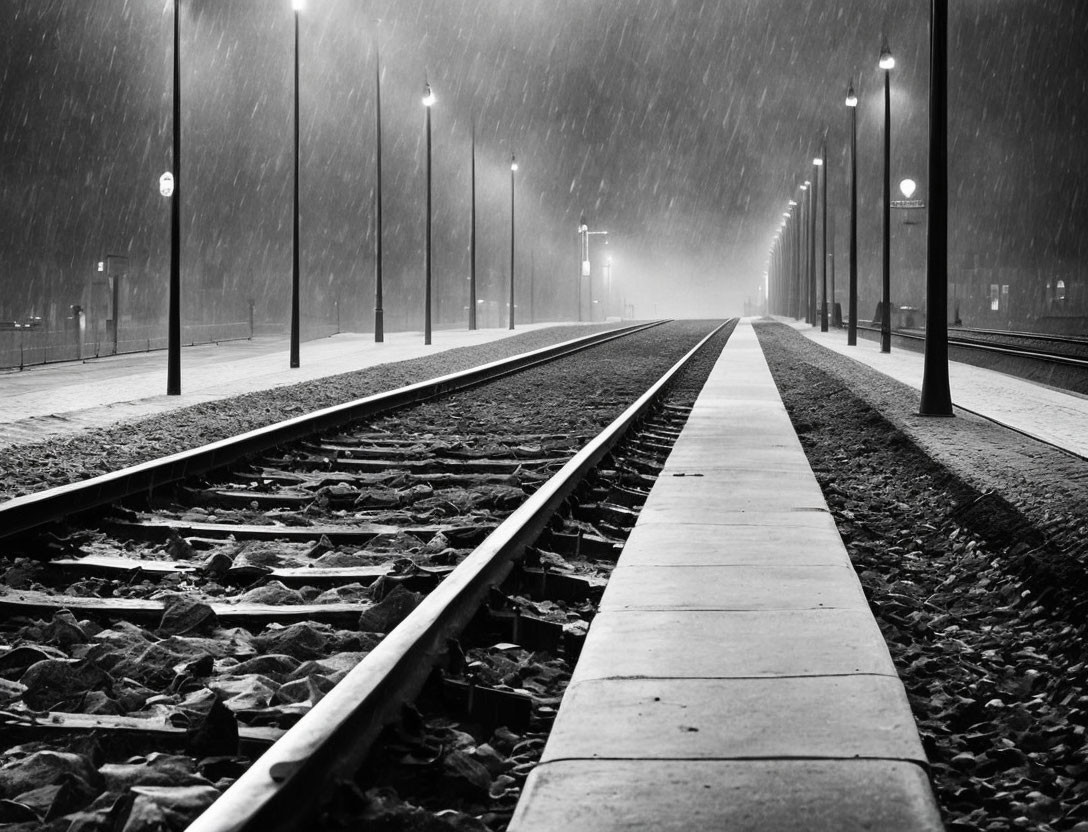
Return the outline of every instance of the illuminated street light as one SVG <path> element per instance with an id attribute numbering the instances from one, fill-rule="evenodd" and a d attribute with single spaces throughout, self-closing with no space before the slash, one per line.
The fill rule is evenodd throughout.
<path id="1" fill-rule="evenodd" d="M 171 201 L 171 248 L 168 314 L 167 395 L 181 395 L 181 379 L 180 264 L 180 86 L 180 0 L 174 0 L 173 40 L 173 104 L 172 127 L 172 162 L 173 172 L 166 172 L 160 178 L 160 193 Z"/>
<path id="2" fill-rule="evenodd" d="M 300 364 L 300 233 L 299 227 L 300 157 L 299 126 L 300 122 L 299 47 L 299 31 L 300 15 L 303 5 L 302 0 L 293 0 L 292 5 L 294 12 L 294 153 L 293 235 L 290 339 L 290 353 L 289 364 L 290 368 L 298 368 Z"/>
<path id="3" fill-rule="evenodd" d="M 851 153 L 849 259 L 850 263 L 848 297 L 848 316 L 847 345 L 856 345 L 857 341 L 857 172 L 857 108 L 858 100 L 851 81 L 849 85 L 845 104 L 851 111 Z"/>
<path id="4" fill-rule="evenodd" d="M 511 200 L 510 204 L 511 220 L 510 253 L 510 276 L 509 299 L 509 329 L 513 330 L 515 326 L 515 178 L 518 168 L 516 157 L 512 154 L 510 167 L 511 173 Z"/>
<path id="5" fill-rule="evenodd" d="M 375 129 L 376 151 L 375 224 L 375 298 L 374 317 L 375 343 L 384 342 L 383 276 L 383 259 L 382 242 L 383 230 L 382 207 L 382 142 L 380 85 L 381 75 L 380 54 L 376 52 L 375 70 L 376 94 L 376 122 Z"/>
<path id="6" fill-rule="evenodd" d="M 431 301 L 432 279 L 431 271 L 432 255 L 432 184 L 431 180 L 432 164 L 431 119 L 431 109 L 437 101 L 427 81 L 425 86 L 422 103 L 426 110 L 426 230 L 425 253 L 425 291 L 424 295 L 425 313 L 424 341 L 425 345 L 431 345 Z"/>
<path id="7" fill-rule="evenodd" d="M 812 161 L 817 170 L 817 182 L 820 171 L 823 171 L 822 206 L 822 264 L 820 322 L 821 332 L 828 332 L 828 295 L 827 254 L 828 233 L 827 222 L 827 199 L 828 181 L 825 163 L 826 153 L 826 140 L 821 146 L 821 155 Z"/>
<path id="8" fill-rule="evenodd" d="M 883 42 L 878 66 L 885 71 L 884 100 L 885 107 L 884 120 L 884 160 L 883 183 L 883 231 L 881 353 L 889 353 L 891 348 L 890 274 L 890 146 L 891 142 L 890 87 L 890 71 L 895 65 L 885 36 Z"/>
<path id="9" fill-rule="evenodd" d="M 913 179 L 905 178 L 899 184 L 900 191 L 906 199 L 910 199 L 916 191 L 917 184 Z"/>
<path id="10" fill-rule="evenodd" d="M 589 250 L 589 236 L 594 235 L 607 235 L 608 231 L 590 231 L 587 225 L 583 214 L 580 219 L 578 229 L 580 237 L 581 259 L 581 267 L 580 276 L 588 279 L 590 314 L 590 323 L 593 319 L 592 277 Z M 582 300 L 581 283 L 579 278 L 578 290 L 579 312 L 579 321 L 582 321 Z"/>
<path id="11" fill-rule="evenodd" d="M 470 250 L 469 300 L 468 307 L 469 315 L 468 326 L 469 331 L 477 330 L 477 305 L 476 244 L 476 161 L 475 126 L 473 120 L 471 128 L 471 169 Z"/>

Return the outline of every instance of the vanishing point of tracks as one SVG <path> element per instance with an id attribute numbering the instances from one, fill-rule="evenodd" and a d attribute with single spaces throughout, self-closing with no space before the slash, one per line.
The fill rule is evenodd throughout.
<path id="1" fill-rule="evenodd" d="M 452 378 L 336 408 L 105 477 L 0 505 L 8 581 L 1 597 L 0 676 L 5 734 L 12 743 L 75 742 L 93 732 L 102 754 L 123 759 L 137 749 L 173 748 L 192 756 L 186 797 L 205 810 L 193 830 L 299 828 L 337 781 L 351 780 L 382 730 L 436 675 L 449 696 L 482 722 L 546 722 L 553 702 L 542 708 L 529 690 L 478 681 L 489 657 L 471 652 L 466 628 L 501 634 L 499 652 L 525 644 L 574 657 L 592 612 L 577 606 L 598 593 L 690 405 L 662 403 L 659 396 L 681 365 L 671 366 L 711 331 L 712 326 L 672 323 L 615 339 L 573 358 L 545 365 L 448 395 L 462 383 Z M 87 808 L 71 796 L 40 805 L 4 793 L 12 804 L 0 822 L 32 822 Z M 136 778 L 135 799 L 156 799 L 151 757 L 107 765 L 106 785 Z M 728 326 L 700 356 L 707 372 L 729 331 Z M 502 778 L 513 801 L 526 771 L 509 771 Z M 641 434 L 620 444 L 626 430 L 638 422 Z M 526 598 L 543 602 L 525 615 Z"/>

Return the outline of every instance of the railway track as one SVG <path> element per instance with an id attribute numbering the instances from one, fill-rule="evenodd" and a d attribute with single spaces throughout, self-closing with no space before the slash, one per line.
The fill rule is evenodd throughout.
<path id="1" fill-rule="evenodd" d="M 998 357 L 1010 357 L 1081 370 L 1088 370 L 1088 342 L 1078 338 L 992 330 L 949 329 L 948 342 L 950 346 Z M 923 343 L 926 337 L 923 330 L 900 330 L 893 333 L 896 337 L 915 343 Z M 879 334 L 880 327 L 859 324 L 858 329 Z"/>
<path id="2" fill-rule="evenodd" d="M 659 424 L 615 456 L 622 434 L 645 415 L 668 383 L 664 376 L 632 405 L 618 388 L 585 400 L 572 381 L 573 406 L 525 428 L 527 389 L 555 385 L 525 374 L 514 383 L 444 397 L 447 391 L 482 384 L 480 376 L 452 377 L 311 415 L 151 464 L 0 505 L 10 553 L 20 554 L 0 602 L 6 621 L 0 669 L 5 691 L 4 733 L 24 743 L 55 736 L 70 744 L 92 733 L 105 748 L 174 747 L 189 754 L 185 799 L 201 809 L 229 785 L 192 829 L 304 828 L 330 783 L 352 778 L 374 740 L 444 665 L 441 689 L 473 708 L 527 722 L 536 705 L 527 692 L 478 684 L 450 645 L 468 625 L 507 632 L 502 652 L 522 641 L 573 655 L 588 622 L 566 610 L 558 617 L 522 614 L 526 599 L 585 601 L 599 591 L 646 490 L 684 415 L 683 406 L 659 405 Z M 150 756 L 125 773 L 143 785 L 121 797 L 160 806 Z M 31 824 L 80 801 L 11 807 L 14 817 Z M 599 348 L 613 372 L 632 350 L 630 341 Z M 607 458 L 610 466 L 589 486 L 585 478 Z M 528 367 L 553 358 L 551 354 L 520 363 Z M 600 371 L 582 379 L 600 388 Z M 492 367 L 491 375 L 507 376 L 510 367 Z M 653 341 L 654 331 L 630 336 Z"/>

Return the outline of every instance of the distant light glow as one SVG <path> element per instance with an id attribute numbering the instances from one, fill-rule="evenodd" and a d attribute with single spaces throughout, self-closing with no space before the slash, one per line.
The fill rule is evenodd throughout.
<path id="1" fill-rule="evenodd" d="M 815 157 L 813 160 L 813 165 L 818 167 L 823 165 L 823 159 L 819 157 Z"/>
<path id="2" fill-rule="evenodd" d="M 511 172 L 515 172 L 519 169 L 518 165 L 516 161 L 516 157 L 512 155 L 511 160 Z"/>
<path id="3" fill-rule="evenodd" d="M 160 194 L 165 197 L 172 197 L 174 190 L 174 178 L 171 172 L 167 171 L 160 176 L 159 185 Z"/>
<path id="4" fill-rule="evenodd" d="M 904 178 L 899 184 L 900 190 L 905 198 L 910 199 L 916 191 L 916 182 L 909 178 Z"/>
<path id="5" fill-rule="evenodd" d="M 798 203 L 794 200 L 790 199 L 792 200 L 789 200 L 788 205 L 792 207 L 796 206 Z"/>
<path id="6" fill-rule="evenodd" d="M 292 7 L 295 12 L 299 12 L 303 10 L 305 4 L 305 0 L 292 0 Z"/>
<path id="7" fill-rule="evenodd" d="M 851 82 L 849 86 L 845 103 L 849 107 L 857 107 L 858 100 Z"/>
<path id="8" fill-rule="evenodd" d="M 425 86 L 424 95 L 422 99 L 423 106 L 430 107 L 436 103 L 436 98 L 429 85 L 428 82 Z"/>

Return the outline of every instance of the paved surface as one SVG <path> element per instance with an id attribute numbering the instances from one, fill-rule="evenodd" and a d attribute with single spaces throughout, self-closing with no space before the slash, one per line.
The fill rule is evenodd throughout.
<path id="1" fill-rule="evenodd" d="M 729 340 L 642 511 L 609 582 L 540 762 L 531 775 L 510 827 L 511 832 L 721 829 L 768 830 L 938 830 L 942 827 L 924 768 L 926 760 L 904 691 L 822 495 L 782 403 L 751 324 L 742 322 Z"/>
<path id="2" fill-rule="evenodd" d="M 287 339 L 270 337 L 183 348 L 182 352 L 181 396 L 166 396 L 166 351 L 120 355 L 75 362 L 35 366 L 22 371 L 0 372 L 0 445 L 16 442 L 25 442 L 146 416 L 199 403 L 348 372 L 376 365 L 421 357 L 457 347 L 477 345 L 557 324 L 538 323 L 529 325 L 519 324 L 517 329 L 435 330 L 430 347 L 423 344 L 422 332 L 387 333 L 384 342 L 376 345 L 371 334 L 346 333 L 300 344 L 300 368 L 290 369 Z"/>
<path id="3" fill-rule="evenodd" d="M 954 406 L 985 417 L 1032 437 L 1056 445 L 1088 460 L 1088 397 L 971 365 L 953 361 L 949 365 L 950 390 Z M 815 342 L 864 364 L 921 392 L 924 357 L 922 353 L 893 347 L 891 353 L 881 353 L 878 342 L 859 337 L 857 346 L 846 346 L 846 330 L 833 330 L 823 334 L 817 327 L 788 319 L 779 319 Z"/>

